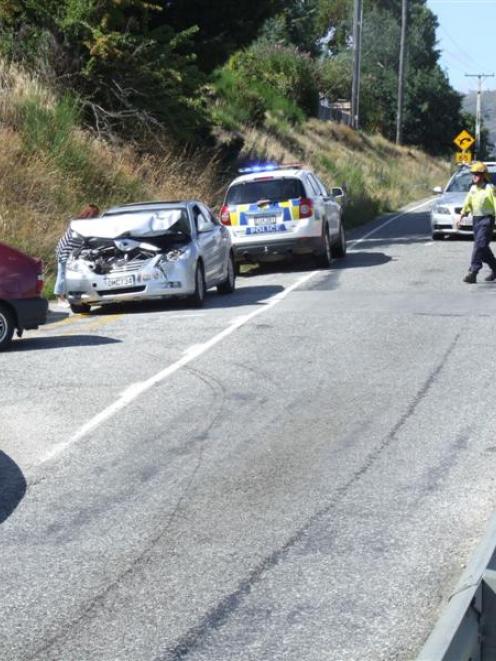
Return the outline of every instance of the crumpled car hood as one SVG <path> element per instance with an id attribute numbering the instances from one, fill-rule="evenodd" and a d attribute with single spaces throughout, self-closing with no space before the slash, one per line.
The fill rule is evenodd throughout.
<path id="1" fill-rule="evenodd" d="M 170 229 L 174 224 L 180 220 L 183 212 L 178 209 L 111 215 L 93 219 L 72 220 L 70 226 L 73 231 L 86 238 L 95 237 L 100 238 L 113 239 L 125 236 L 142 237 L 150 237 L 159 236 Z"/>

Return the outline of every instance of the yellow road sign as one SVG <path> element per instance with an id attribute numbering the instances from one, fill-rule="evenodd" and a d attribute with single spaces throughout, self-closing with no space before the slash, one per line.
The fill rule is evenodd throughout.
<path id="1" fill-rule="evenodd" d="M 473 156 L 472 152 L 468 151 L 463 151 L 455 153 L 456 163 L 471 163 L 473 158 Z"/>
<path id="2" fill-rule="evenodd" d="M 462 130 L 454 139 L 453 142 L 463 151 L 468 150 L 475 142 L 475 138 L 466 130 Z"/>

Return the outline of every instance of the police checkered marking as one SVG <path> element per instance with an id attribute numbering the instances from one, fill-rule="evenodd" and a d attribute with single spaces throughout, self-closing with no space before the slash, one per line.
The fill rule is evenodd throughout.
<path id="1" fill-rule="evenodd" d="M 288 222 L 295 221 L 300 219 L 300 198 L 280 202 L 273 202 L 269 204 L 260 206 L 257 204 L 244 204 L 234 205 L 229 207 L 231 226 L 249 226 L 249 214 L 261 214 L 277 210 L 283 210 L 283 221 Z"/>

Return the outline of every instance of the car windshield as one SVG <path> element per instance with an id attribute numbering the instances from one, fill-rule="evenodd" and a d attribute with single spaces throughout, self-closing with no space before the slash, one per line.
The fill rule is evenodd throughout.
<path id="1" fill-rule="evenodd" d="M 284 200 L 301 198 L 305 197 L 305 191 L 302 182 L 296 178 L 281 178 L 277 179 L 272 179 L 249 181 L 232 185 L 227 194 L 227 205 L 246 204 L 253 204 L 261 200 L 268 200 L 272 202 Z"/>
<path id="2" fill-rule="evenodd" d="M 453 178 L 446 188 L 446 192 L 468 192 L 472 183 L 472 174 L 468 171 L 464 171 L 454 176 Z M 490 171 L 489 174 L 490 174 L 491 182 L 496 185 L 496 171 Z"/>

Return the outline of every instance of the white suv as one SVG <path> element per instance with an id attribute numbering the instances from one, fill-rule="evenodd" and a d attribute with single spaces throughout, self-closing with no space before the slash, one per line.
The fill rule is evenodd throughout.
<path id="1" fill-rule="evenodd" d="M 229 228 L 237 262 L 261 261 L 295 255 L 314 255 L 321 266 L 328 267 L 333 257 L 343 257 L 346 252 L 346 242 L 342 220 L 342 208 L 338 201 L 344 194 L 342 188 L 333 188 L 331 195 L 317 176 L 310 170 L 294 165 L 280 166 L 270 165 L 253 168 L 235 179 L 229 186 L 220 214 L 221 222 Z"/>

